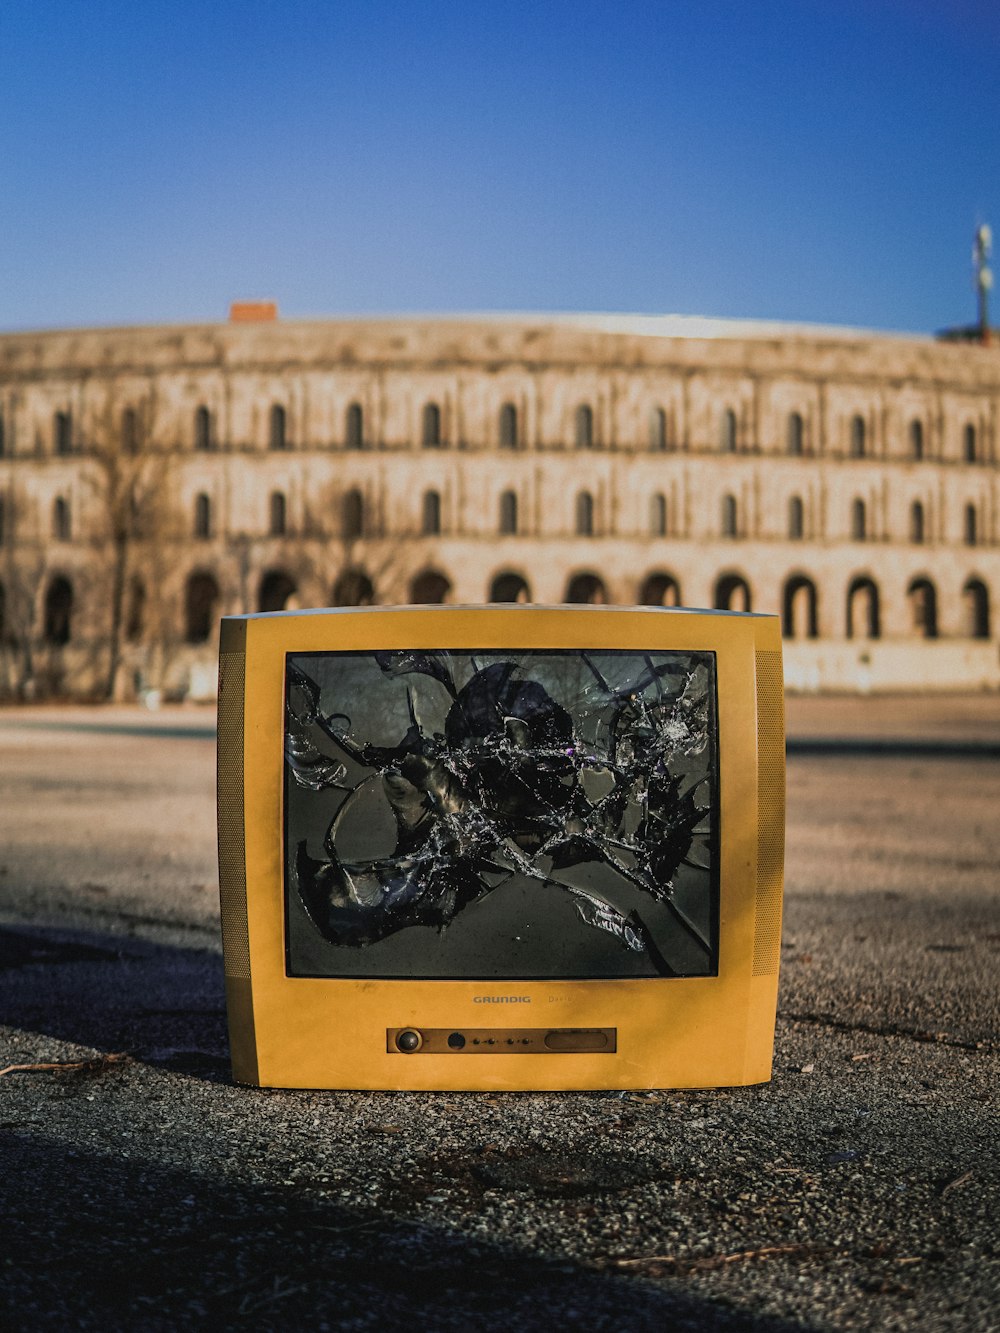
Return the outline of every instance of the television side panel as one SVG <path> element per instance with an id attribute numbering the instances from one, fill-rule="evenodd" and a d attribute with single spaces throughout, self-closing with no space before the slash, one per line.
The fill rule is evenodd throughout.
<path id="1" fill-rule="evenodd" d="M 253 1016 L 247 903 L 244 768 L 244 723 L 246 680 L 246 621 L 223 621 L 221 644 L 218 701 L 217 787 L 220 900 L 228 1019 L 234 1078 L 244 1083 L 258 1083 L 256 1044 Z"/>

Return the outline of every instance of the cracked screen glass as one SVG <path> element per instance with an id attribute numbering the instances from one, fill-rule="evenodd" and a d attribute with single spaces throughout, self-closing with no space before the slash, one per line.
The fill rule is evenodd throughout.
<path id="1" fill-rule="evenodd" d="M 708 652 L 575 650 L 401 651 L 290 654 L 286 660 L 284 761 L 286 957 L 288 974 L 332 977 L 518 979 L 715 975 L 718 966 L 718 785 L 714 655 Z"/>

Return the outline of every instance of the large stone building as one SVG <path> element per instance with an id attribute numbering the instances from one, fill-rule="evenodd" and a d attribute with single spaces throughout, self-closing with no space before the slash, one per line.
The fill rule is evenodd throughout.
<path id="1" fill-rule="evenodd" d="M 523 600 L 674 604 L 776 612 L 784 620 L 787 683 L 798 689 L 999 688 L 996 603 L 1000 582 L 1000 349 L 841 330 L 640 317 L 498 317 L 280 321 L 0 335 L 0 692 L 162 689 L 177 695 L 212 693 L 218 615 L 236 611 L 375 602 Z"/>

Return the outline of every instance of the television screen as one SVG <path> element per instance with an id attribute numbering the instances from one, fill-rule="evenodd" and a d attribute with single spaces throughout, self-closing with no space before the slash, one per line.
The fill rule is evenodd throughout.
<path id="1" fill-rule="evenodd" d="M 287 975 L 302 977 L 402 979 L 594 979 L 716 976 L 719 967 L 719 773 L 715 653 L 707 650 L 492 649 L 289 652 L 285 659 L 283 860 Z"/>

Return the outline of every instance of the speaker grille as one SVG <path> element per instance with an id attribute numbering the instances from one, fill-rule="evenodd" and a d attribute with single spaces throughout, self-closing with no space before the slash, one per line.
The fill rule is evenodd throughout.
<path id="1" fill-rule="evenodd" d="M 221 911 L 225 968 L 226 976 L 238 979 L 250 979 L 250 967 L 246 893 L 244 799 L 244 711 L 245 657 L 244 653 L 222 652 L 220 658 L 218 709 L 217 776 L 218 841 Z"/>
<path id="2" fill-rule="evenodd" d="M 760 651 L 756 653 L 758 790 L 758 833 L 753 976 L 777 974 L 780 955 L 783 877 L 785 785 L 784 712 L 782 657 L 780 651 Z"/>

